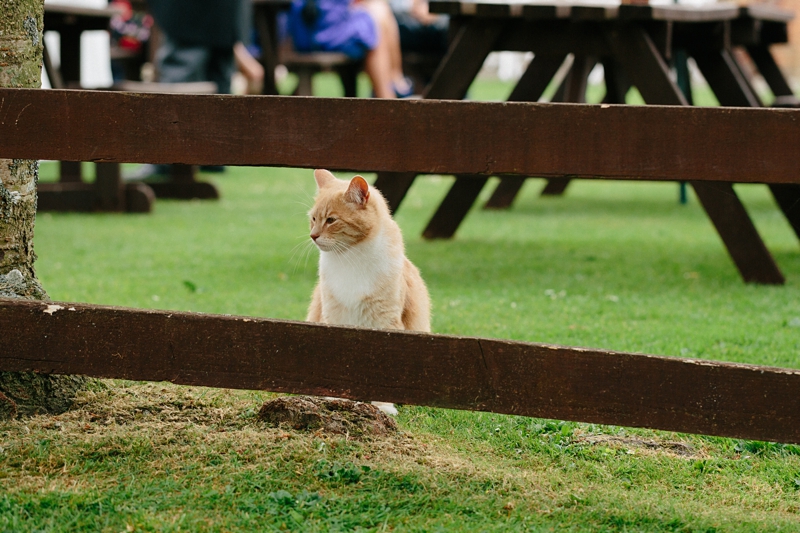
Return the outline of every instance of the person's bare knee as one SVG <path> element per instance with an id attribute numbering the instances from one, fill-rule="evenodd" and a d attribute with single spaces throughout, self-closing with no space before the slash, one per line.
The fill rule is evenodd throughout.
<path id="1" fill-rule="evenodd" d="M 360 0 L 357 5 L 358 5 L 365 9 L 373 18 L 378 26 L 384 27 L 388 24 L 393 22 L 396 24 L 394 16 L 388 3 L 384 0 Z"/>

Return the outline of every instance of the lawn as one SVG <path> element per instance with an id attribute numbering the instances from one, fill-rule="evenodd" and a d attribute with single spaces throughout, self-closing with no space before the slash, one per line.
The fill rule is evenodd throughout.
<path id="1" fill-rule="evenodd" d="M 182 387 L 169 384 L 110 381 L 82 395 L 74 411 L 0 423 L 0 531 L 673 531 L 800 531 L 800 447 L 634 429 L 407 406 L 400 406 L 398 435 L 364 440 L 272 428 L 258 421 L 255 413 L 270 393 Z M 800 244 L 762 185 L 736 188 L 788 281 L 781 288 L 743 284 L 713 228 L 693 196 L 680 206 L 676 184 L 576 181 L 561 198 L 539 198 L 542 180 L 530 179 L 510 212 L 472 210 L 453 241 L 423 241 L 419 234 L 453 179 L 435 176 L 418 179 L 397 215 L 411 260 L 419 266 L 432 294 L 434 332 L 491 337 L 800 368 Z M 40 213 L 36 228 L 37 273 L 52 299 L 137 307 L 303 319 L 316 276 L 316 253 L 309 244 L 305 214 L 315 193 L 311 171 L 299 169 L 229 168 L 225 174 L 203 176 L 220 186 L 221 201 L 158 201 L 151 215 Z M 55 177 L 56 164 L 42 163 L 42 179 Z"/>

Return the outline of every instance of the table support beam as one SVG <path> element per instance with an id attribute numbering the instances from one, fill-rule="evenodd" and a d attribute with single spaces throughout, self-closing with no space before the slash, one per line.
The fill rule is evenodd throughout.
<path id="1" fill-rule="evenodd" d="M 568 103 L 585 103 L 589 75 L 594 67 L 598 63 L 596 57 L 584 54 L 575 54 L 571 68 L 557 92 L 557 101 Z M 560 196 L 565 192 L 571 180 L 568 178 L 552 178 L 547 180 L 546 185 L 539 195 L 552 196 Z"/>
<path id="2" fill-rule="evenodd" d="M 643 28 L 636 26 L 623 26 L 610 30 L 607 35 L 615 59 L 624 69 L 633 85 L 638 89 L 647 103 L 657 105 L 689 105 L 679 87 L 672 81 L 668 65 L 661 56 L 655 44 Z"/>
<path id="3" fill-rule="evenodd" d="M 689 50 L 689 54 L 694 58 L 696 63 L 721 105 L 726 106 L 749 107 L 762 107 L 761 103 L 747 81 L 729 50 L 709 50 L 704 48 Z"/>
<path id="4" fill-rule="evenodd" d="M 695 192 L 718 232 L 745 282 L 782 285 L 785 280 L 774 260 L 767 249 L 735 191 L 730 183 L 691 182 Z"/>
<path id="5" fill-rule="evenodd" d="M 753 224 L 745 208 L 734 191 L 731 183 L 717 183 L 691 182 L 703 207 L 714 225 L 736 266 L 745 281 L 766 284 L 784 284 L 784 278 Z M 669 75 L 668 67 L 647 33 L 642 28 L 630 28 L 610 33 L 611 45 L 616 57 L 623 65 L 645 100 L 649 104 L 676 105 L 689 105 L 685 97 Z M 750 93 L 730 53 L 724 50 L 711 52 L 694 50 L 689 53 L 694 57 L 715 92 L 722 105 L 738 105 L 756 107 L 760 104 Z"/>
<path id="6" fill-rule="evenodd" d="M 528 178 L 517 176 L 506 176 L 501 179 L 488 201 L 484 204 L 484 209 L 506 209 L 510 207 Z"/>
<path id="7" fill-rule="evenodd" d="M 555 75 L 566 59 L 566 55 L 548 55 L 540 54 L 535 56 L 509 96 L 508 101 L 520 102 L 525 101 L 533 102 L 538 101 Z M 498 185 L 490 198 L 483 207 L 487 209 L 505 209 L 510 207 L 525 182 L 525 178 L 515 177 L 502 177 Z"/>
<path id="8" fill-rule="evenodd" d="M 434 75 L 432 82 L 426 89 L 423 95 L 424 99 L 463 99 L 489 53 L 493 50 L 505 27 L 505 22 L 500 20 L 483 21 L 474 19 L 459 28 L 445 57 Z M 488 179 L 485 175 L 474 178 L 467 176 L 456 176 L 456 181 L 423 233 L 424 238 L 451 238 Z M 398 182 L 398 190 L 407 183 L 406 192 L 412 182 L 396 175 L 391 178 Z M 394 209 L 398 208 L 399 202 L 393 197 Z M 382 181 L 389 180 L 389 176 L 378 178 Z"/>
<path id="9" fill-rule="evenodd" d="M 451 238 L 467 214 L 488 180 L 488 176 L 478 175 L 461 175 L 456 177 L 456 180 L 425 229 L 422 236 L 427 239 L 446 239 Z"/>
<path id="10" fill-rule="evenodd" d="M 800 240 L 800 185 L 792 184 L 770 184 L 769 187 L 777 203 L 783 212 L 793 230 Z"/>
<path id="11" fill-rule="evenodd" d="M 796 107 L 800 106 L 800 102 L 792 90 L 775 61 L 767 45 L 753 45 L 746 48 L 749 55 L 755 64 L 758 70 L 764 78 L 775 97 L 775 101 L 774 106 L 789 107 Z"/>
<path id="12" fill-rule="evenodd" d="M 489 53 L 493 50 L 496 42 L 501 35 L 505 24 L 501 20 L 487 24 L 474 21 L 458 28 L 447 53 L 435 73 L 431 82 L 425 90 L 422 98 L 431 99 L 463 99 Z M 374 184 L 383 194 L 392 213 L 397 210 L 418 174 L 409 172 L 380 172 Z"/>
<path id="13" fill-rule="evenodd" d="M 488 55 L 494 49 L 496 41 L 502 34 L 505 25 L 505 21 L 497 20 L 488 21 L 480 20 L 472 20 L 458 29 L 446 55 L 437 69 L 431 82 L 423 94 L 424 99 L 463 99 Z"/>
<path id="14" fill-rule="evenodd" d="M 406 195 L 418 174 L 414 172 L 379 172 L 373 186 L 380 191 L 386 200 L 391 213 L 394 213 Z"/>
<path id="15" fill-rule="evenodd" d="M 571 178 L 560 177 L 556 178 L 550 178 L 540 193 L 540 196 L 559 196 L 563 194 L 571 181 Z"/>

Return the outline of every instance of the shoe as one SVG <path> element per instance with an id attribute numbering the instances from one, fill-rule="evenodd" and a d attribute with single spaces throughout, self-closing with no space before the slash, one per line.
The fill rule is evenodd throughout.
<path id="1" fill-rule="evenodd" d="M 393 88 L 397 98 L 408 98 L 414 95 L 414 85 L 412 80 L 408 77 L 404 77 L 404 82 L 405 87 L 398 87 L 398 84 L 393 84 Z"/>

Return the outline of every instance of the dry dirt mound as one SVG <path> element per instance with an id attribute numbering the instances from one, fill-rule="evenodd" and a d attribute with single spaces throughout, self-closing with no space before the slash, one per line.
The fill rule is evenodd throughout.
<path id="1" fill-rule="evenodd" d="M 320 430 L 327 433 L 355 436 L 377 436 L 386 435 L 397 431 L 397 424 L 393 419 L 371 404 L 343 399 L 336 399 L 302 396 L 300 397 L 282 397 L 265 402 L 258 413 L 260 419 L 274 426 L 287 427 L 298 430 Z"/>

